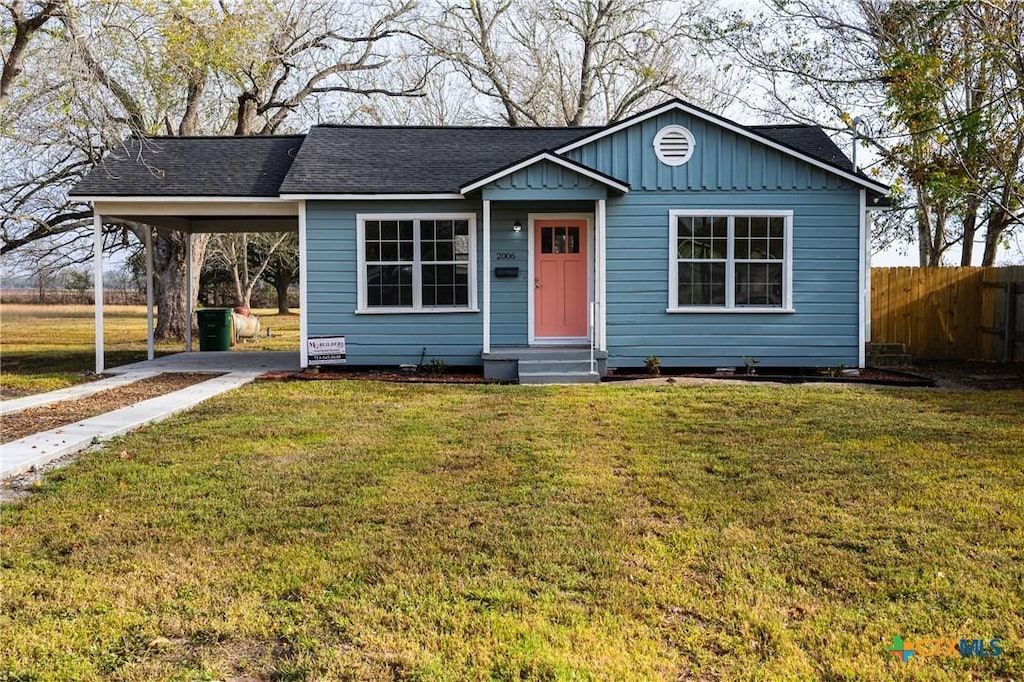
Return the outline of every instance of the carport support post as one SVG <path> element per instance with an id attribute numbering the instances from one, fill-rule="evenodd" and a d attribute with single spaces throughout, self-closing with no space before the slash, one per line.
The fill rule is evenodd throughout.
<path id="1" fill-rule="evenodd" d="M 193 306 L 192 285 L 192 236 L 190 232 L 185 232 L 185 239 L 186 282 L 185 284 L 186 306 L 185 313 L 186 317 L 185 322 L 185 348 L 186 352 L 192 352 L 192 310 Z"/>
<path id="2" fill-rule="evenodd" d="M 152 228 L 147 225 L 145 229 L 144 248 L 145 253 L 146 281 L 147 319 L 147 360 L 153 360 L 155 355 L 154 340 L 154 319 L 153 310 L 154 306 L 153 297 L 153 268 L 152 245 Z"/>
<path id="3" fill-rule="evenodd" d="M 304 370 L 308 365 L 308 322 L 309 318 L 308 295 L 307 231 L 307 225 L 306 200 L 301 200 L 298 207 L 298 235 L 299 261 L 300 347 L 300 368 Z"/>
<path id="4" fill-rule="evenodd" d="M 94 226 L 94 300 L 95 322 L 95 370 L 98 375 L 104 371 L 104 329 L 103 308 L 104 304 L 103 297 L 103 264 L 102 253 L 103 247 L 102 216 L 94 212 L 93 220 Z"/>
<path id="5" fill-rule="evenodd" d="M 482 345 L 484 354 L 490 353 L 491 347 L 491 286 L 490 259 L 491 237 L 491 200 L 483 200 L 483 207 L 483 276 Z"/>

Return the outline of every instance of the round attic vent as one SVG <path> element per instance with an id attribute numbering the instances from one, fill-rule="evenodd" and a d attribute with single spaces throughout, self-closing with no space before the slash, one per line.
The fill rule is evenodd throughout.
<path id="1" fill-rule="evenodd" d="M 654 138 L 654 146 L 657 157 L 662 163 L 671 166 L 678 166 L 687 162 L 693 153 L 695 143 L 694 138 L 690 131 L 681 125 L 668 125 L 661 129 Z"/>

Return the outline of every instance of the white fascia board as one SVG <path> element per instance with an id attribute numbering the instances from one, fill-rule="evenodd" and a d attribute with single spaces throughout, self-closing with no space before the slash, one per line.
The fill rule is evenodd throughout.
<path id="1" fill-rule="evenodd" d="M 291 201 L 330 200 L 428 200 L 451 199 L 464 199 L 464 195 L 457 193 L 403 193 L 381 194 L 368 193 L 364 194 L 352 193 L 348 194 L 280 194 L 280 200 Z"/>
<path id="2" fill-rule="evenodd" d="M 563 154 L 625 129 L 649 119 L 674 110 L 678 110 L 711 123 L 735 133 L 844 178 L 860 186 L 887 194 L 890 190 L 889 186 L 865 179 L 820 161 L 749 130 L 741 126 L 691 108 L 679 102 L 672 102 L 652 110 L 643 115 L 624 121 L 557 149 L 556 154 Z"/>
<path id="3" fill-rule="evenodd" d="M 71 195 L 70 200 L 82 202 L 118 202 L 153 203 L 171 202 L 180 203 L 279 203 L 284 200 L 280 196 L 266 197 L 224 196 L 187 196 L 173 195 L 161 196 L 147 195 L 143 196 L 123 195 L 88 196 L 77 196 Z"/>
<path id="4" fill-rule="evenodd" d="M 460 188 L 463 195 L 467 194 L 488 184 L 536 163 L 540 161 L 548 161 L 555 164 L 596 181 L 623 193 L 628 193 L 630 187 L 580 165 L 547 152 L 542 152 L 510 167 L 469 184 Z"/>

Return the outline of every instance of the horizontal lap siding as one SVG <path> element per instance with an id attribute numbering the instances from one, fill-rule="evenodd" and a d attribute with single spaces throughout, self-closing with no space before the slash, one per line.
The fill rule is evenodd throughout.
<path id="1" fill-rule="evenodd" d="M 607 332 L 610 366 L 641 366 L 648 355 L 657 355 L 665 366 L 743 366 L 743 356 L 758 357 L 762 366 L 856 366 L 858 361 L 858 192 L 850 191 L 666 192 L 633 193 L 608 202 L 607 279 Z M 793 305 L 797 313 L 667 313 L 668 299 L 669 213 L 671 209 L 793 209 Z"/>
<path id="2" fill-rule="evenodd" d="M 528 341 L 528 233 L 527 204 L 497 206 L 492 204 L 491 268 L 492 272 L 491 342 L 493 346 L 526 345 Z M 500 267 L 517 267 L 519 271 L 516 279 L 492 277 L 494 269 Z M 523 227 L 521 233 L 514 232 L 513 225 L 518 219 Z M 513 255 L 514 259 L 496 260 L 499 253 Z"/>
<path id="3" fill-rule="evenodd" d="M 345 335 L 348 365 L 394 365 L 419 362 L 425 347 L 427 359 L 439 358 L 451 365 L 479 365 L 482 346 L 482 313 L 439 313 L 372 315 L 354 315 L 358 303 L 357 284 L 356 215 L 362 213 L 408 213 L 412 216 L 425 213 L 477 213 L 476 253 L 478 305 L 482 305 L 482 275 L 481 269 L 482 229 L 479 201 L 417 202 L 345 202 L 309 201 L 307 205 L 308 330 L 310 335 Z"/>

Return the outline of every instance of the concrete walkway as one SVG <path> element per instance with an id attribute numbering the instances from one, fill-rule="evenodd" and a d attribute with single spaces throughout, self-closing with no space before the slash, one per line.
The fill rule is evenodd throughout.
<path id="1" fill-rule="evenodd" d="M 184 352 L 159 357 L 154 359 L 111 368 L 106 371 L 113 374 L 117 373 L 147 371 L 162 372 L 252 372 L 263 373 L 275 371 L 298 371 L 300 367 L 299 351 L 235 351 L 213 352 Z"/>
<path id="2" fill-rule="evenodd" d="M 150 377 L 155 376 L 160 372 L 153 370 L 136 370 L 66 388 L 19 398 L 0 401 L 0 416 L 24 410 L 29 408 L 43 406 L 57 402 L 85 398 L 107 389 L 117 388 Z"/>
<path id="3" fill-rule="evenodd" d="M 262 371 L 250 372 L 236 372 L 213 378 L 177 391 L 153 398 L 91 418 L 0 445 L 0 480 L 15 476 L 60 457 L 82 450 L 95 443 L 107 440 L 150 423 L 155 423 L 194 406 L 210 398 L 253 381 Z"/>

